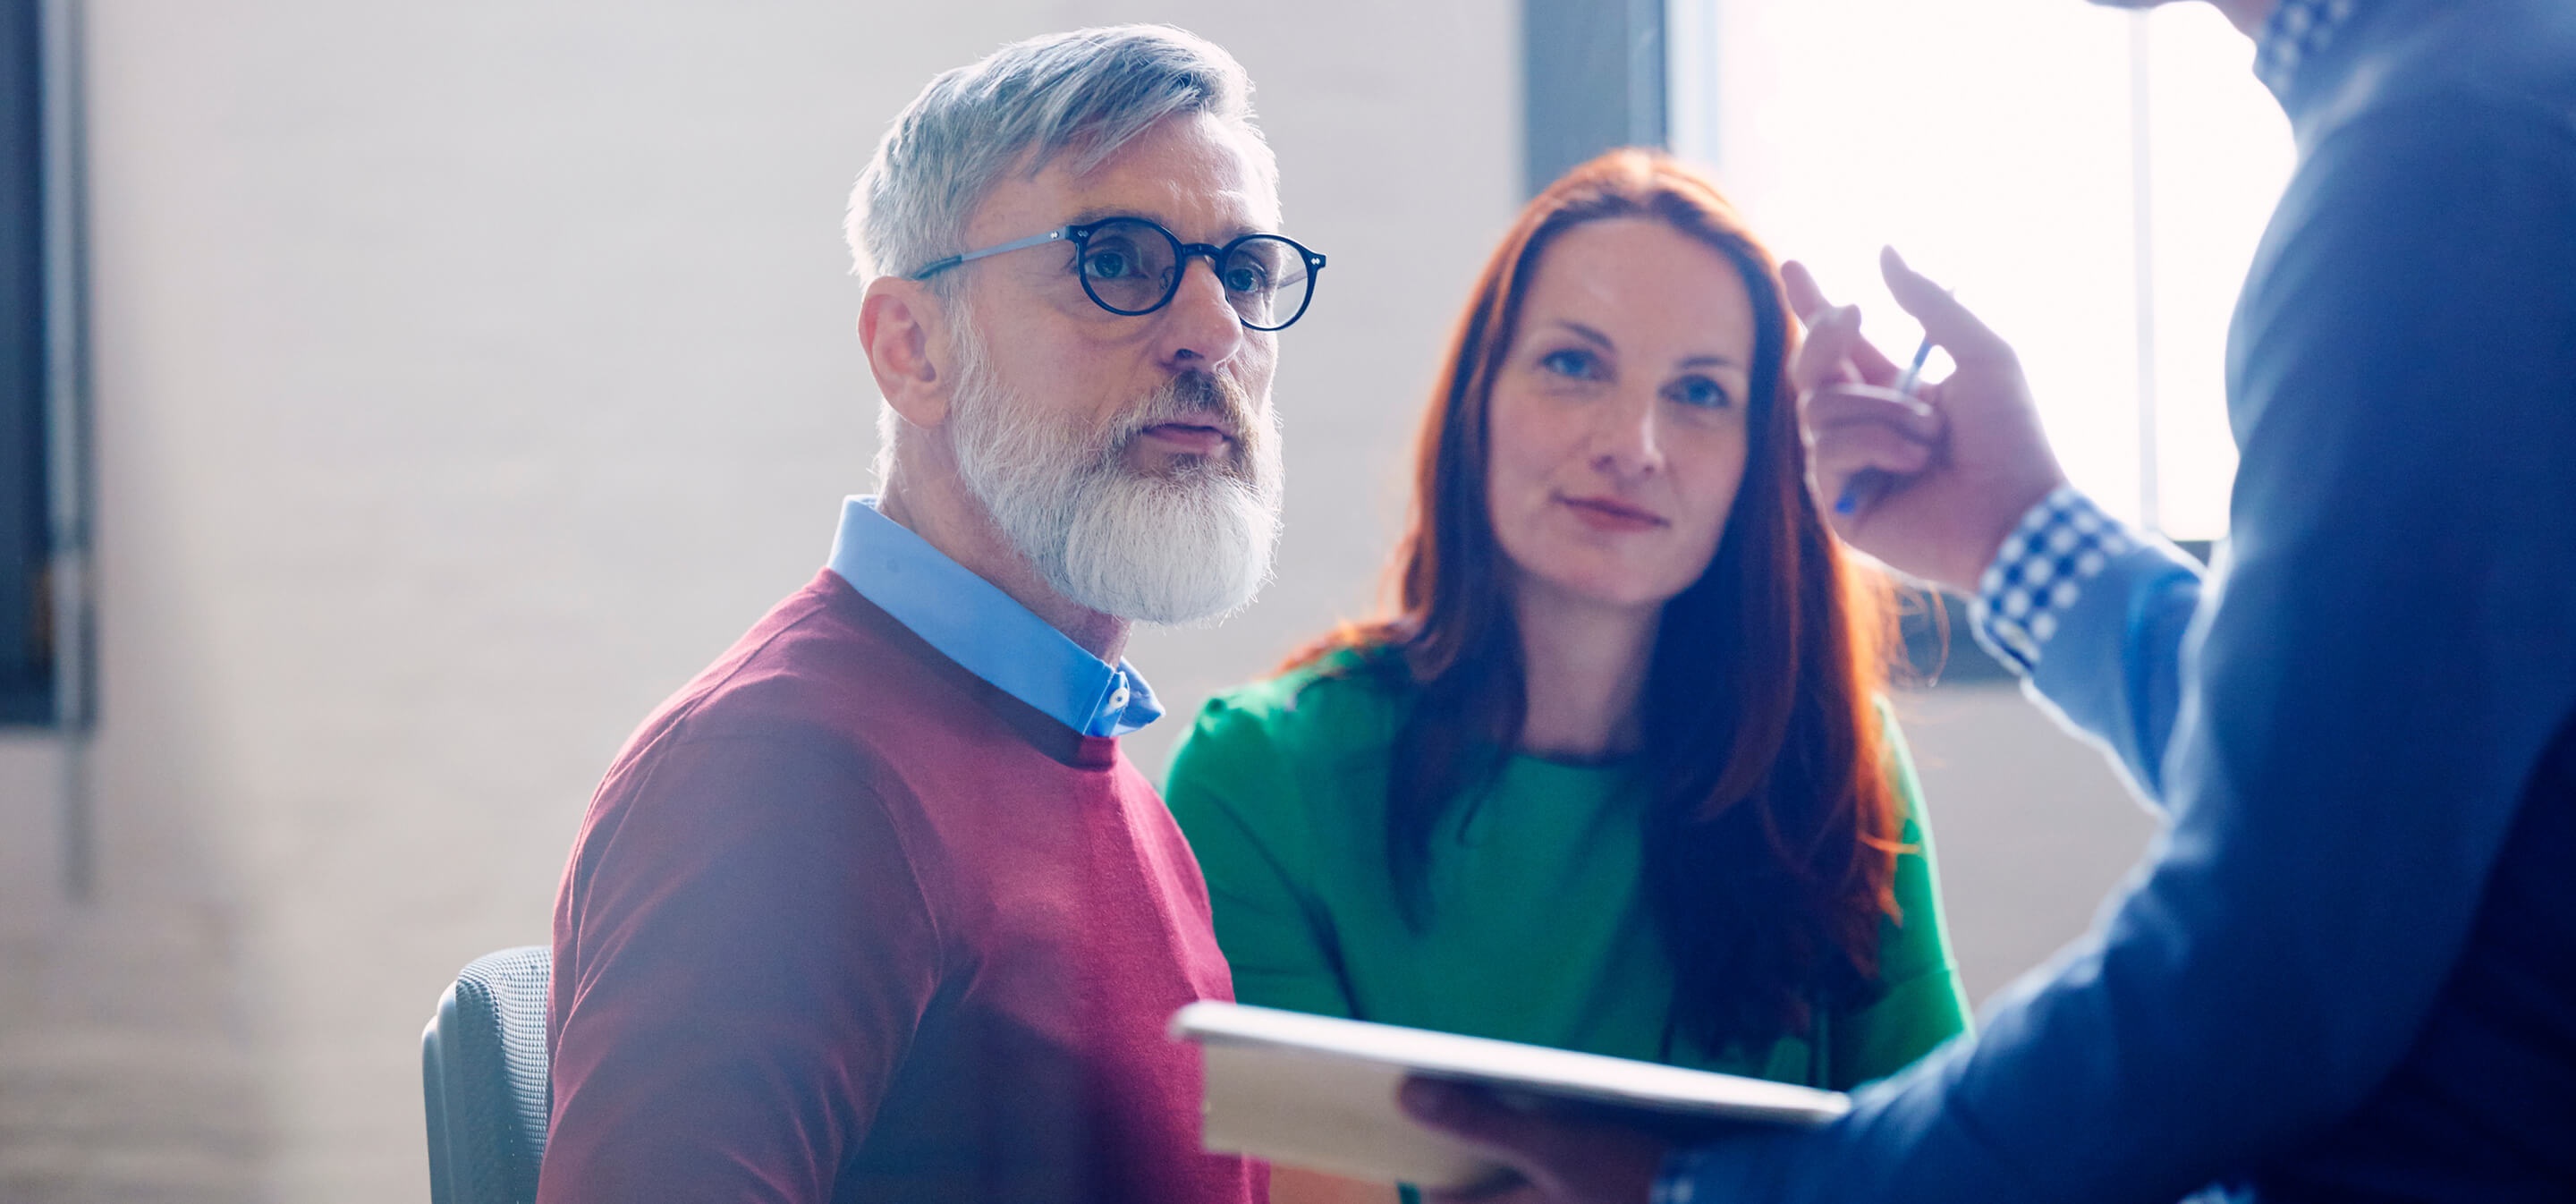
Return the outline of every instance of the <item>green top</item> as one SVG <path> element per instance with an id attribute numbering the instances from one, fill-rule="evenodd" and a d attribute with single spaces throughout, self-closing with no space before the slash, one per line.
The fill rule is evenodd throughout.
<path id="1" fill-rule="evenodd" d="M 1823 1017 L 1812 1038 L 1784 1038 L 1756 1056 L 1708 1051 L 1678 1034 L 1664 1056 L 1673 976 L 1639 890 L 1644 796 L 1624 764 L 1576 765 L 1516 754 L 1471 819 L 1456 807 L 1433 836 L 1427 926 L 1416 933 L 1399 912 L 1384 853 L 1389 752 L 1409 694 L 1360 667 L 1362 654 L 1342 651 L 1315 664 L 1211 698 L 1173 756 L 1164 796 L 1199 859 L 1212 898 L 1215 928 L 1240 1001 L 1843 1089 L 1895 1072 L 1963 1028 L 1966 1010 L 1946 944 L 1913 768 L 1891 718 L 1887 730 L 1906 819 L 1894 890 L 1903 920 L 1884 925 L 1879 961 L 1886 992 L 1874 1005 Z"/>

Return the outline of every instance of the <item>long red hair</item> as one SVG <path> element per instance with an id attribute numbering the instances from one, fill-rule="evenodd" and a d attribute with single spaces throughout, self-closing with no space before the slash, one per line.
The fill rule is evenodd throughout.
<path id="1" fill-rule="evenodd" d="M 1718 250 L 1740 271 L 1757 315 L 1745 472 L 1716 555 L 1695 582 L 1665 604 L 1642 706 L 1649 789 L 1641 886 L 1677 975 L 1672 1028 L 1709 1048 L 1758 1050 L 1784 1035 L 1812 1033 L 1816 1011 L 1855 1007 L 1875 997 L 1881 920 L 1894 914 L 1893 880 L 1902 826 L 1877 704 L 1890 644 L 1886 581 L 1853 563 L 1827 528 L 1806 484 L 1806 455 L 1785 370 L 1796 342 L 1776 264 L 1707 177 L 1660 154 L 1620 149 L 1574 169 L 1529 203 L 1484 270 L 1462 318 L 1419 437 L 1411 515 L 1391 569 L 1398 599 L 1393 618 L 1340 631 L 1290 661 L 1299 665 L 1346 647 L 1417 693 L 1392 751 L 1386 852 L 1398 899 L 1418 925 L 1429 907 L 1425 884 L 1435 831 L 1492 780 L 1518 742 L 1527 694 L 1511 600 L 1513 568 L 1493 533 L 1487 501 L 1489 395 L 1511 351 L 1526 289 L 1556 236 L 1581 223 L 1630 217 L 1659 221 Z"/>

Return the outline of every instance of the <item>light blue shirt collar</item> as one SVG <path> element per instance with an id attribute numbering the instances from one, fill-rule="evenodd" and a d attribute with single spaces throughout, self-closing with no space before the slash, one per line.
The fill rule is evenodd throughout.
<path id="1" fill-rule="evenodd" d="M 1114 667 L 1100 660 L 997 587 L 962 566 L 910 530 L 880 513 L 875 496 L 846 498 L 828 567 L 867 599 L 970 673 L 1088 737 L 1112 737 L 1138 730 L 1164 713 L 1148 685 L 1123 659 Z"/>

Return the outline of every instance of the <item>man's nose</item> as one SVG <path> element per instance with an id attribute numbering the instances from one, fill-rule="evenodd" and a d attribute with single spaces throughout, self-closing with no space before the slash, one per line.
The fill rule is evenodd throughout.
<path id="1" fill-rule="evenodd" d="M 1230 359 L 1241 349 L 1246 335 L 1239 316 L 1228 300 L 1213 263 L 1194 255 L 1183 263 L 1181 280 L 1164 313 L 1162 357 L 1169 367 L 1180 367 L 1185 362 L 1198 362 L 1211 368 Z"/>

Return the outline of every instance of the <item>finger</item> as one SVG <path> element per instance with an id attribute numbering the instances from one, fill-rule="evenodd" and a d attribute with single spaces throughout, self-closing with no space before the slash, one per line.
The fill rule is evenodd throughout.
<path id="1" fill-rule="evenodd" d="M 1857 422 L 1881 423 L 1922 440 L 1937 440 L 1947 427 L 1942 413 L 1920 399 L 1874 386 L 1839 384 L 1812 391 L 1800 397 L 1801 420 L 1811 434 L 1830 428 Z"/>
<path id="2" fill-rule="evenodd" d="M 1813 327 L 1835 311 L 1812 272 L 1800 261 L 1790 260 L 1782 264 L 1782 279 L 1793 311 L 1812 334 Z M 1867 383 L 1887 385 L 1899 374 L 1898 367 L 1867 339 L 1861 336 L 1845 347 L 1847 357 L 1858 376 Z"/>
<path id="3" fill-rule="evenodd" d="M 1428 1190 L 1420 1192 L 1420 1199 L 1426 1204 L 1548 1204 L 1547 1198 L 1524 1180 L 1514 1179 L 1504 1186 L 1488 1190 L 1481 1189 L 1460 1192 Z"/>
<path id="4" fill-rule="evenodd" d="M 1851 383 L 1858 375 L 1852 363 L 1851 352 L 1860 341 L 1858 333 L 1859 314 L 1856 307 L 1844 306 L 1825 309 L 1809 324 L 1806 338 L 1789 365 L 1789 377 L 1793 388 L 1802 394 L 1832 385 Z"/>
<path id="5" fill-rule="evenodd" d="M 1881 256 L 1882 272 L 1897 303 L 1922 324 L 1932 341 L 1949 351 L 1953 360 L 1959 363 L 2009 361 L 2014 355 L 2009 345 L 1939 285 L 1911 269 L 1893 247 L 1884 247 Z"/>
<path id="6" fill-rule="evenodd" d="M 1833 307 L 1811 272 L 1800 261 L 1788 260 L 1781 264 L 1781 273 L 1786 292 L 1793 311 L 1803 325 L 1813 325 L 1814 319 Z"/>
<path id="7" fill-rule="evenodd" d="M 1825 507 L 1838 527 L 1847 519 L 1873 509 L 1879 500 L 1906 482 L 1933 468 L 1940 459 L 1940 444 L 1885 423 L 1861 420 L 1810 430 L 1806 471 L 1818 505 Z"/>
<path id="8" fill-rule="evenodd" d="M 1863 422 L 1843 426 L 1818 434 L 1810 450 L 1809 466 L 1822 491 L 1837 500 L 1851 477 L 1864 472 L 1877 472 L 1896 477 L 1909 477 L 1930 467 L 1937 453 L 1937 446 L 1879 423 Z"/>
<path id="9" fill-rule="evenodd" d="M 1847 351 L 1862 381 L 1874 386 L 1885 387 L 1892 386 L 1901 373 L 1899 367 L 1866 338 L 1855 335 Z"/>
<path id="10" fill-rule="evenodd" d="M 1399 1090 L 1399 1104 L 1407 1114 L 1419 1123 L 1467 1142 L 1510 1167 L 1526 1174 L 1554 1144 L 1554 1129 L 1544 1118 L 1505 1107 L 1487 1092 L 1469 1086 L 1409 1077 Z"/>
<path id="11" fill-rule="evenodd" d="M 1822 338 L 1830 339 L 1829 351 L 1838 356 L 1841 368 L 1838 378 L 1883 387 L 1892 386 L 1900 375 L 1898 367 L 1861 333 L 1861 317 L 1858 305 L 1848 305 L 1828 310 L 1819 318 L 1821 324 L 1808 327 L 1808 343 L 1812 344 Z"/>

